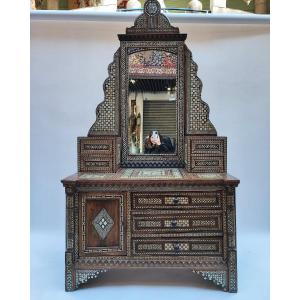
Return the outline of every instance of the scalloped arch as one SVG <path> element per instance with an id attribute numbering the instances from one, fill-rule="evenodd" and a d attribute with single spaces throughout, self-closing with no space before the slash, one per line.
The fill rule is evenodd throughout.
<path id="1" fill-rule="evenodd" d="M 118 82 L 119 75 L 119 69 L 120 47 L 114 55 L 114 59 L 112 63 L 110 63 L 108 67 L 108 71 L 109 77 L 105 80 L 103 84 L 104 96 L 104 101 L 97 105 L 96 112 L 96 120 L 88 132 L 88 136 L 109 135 L 119 135 L 119 80 Z"/>

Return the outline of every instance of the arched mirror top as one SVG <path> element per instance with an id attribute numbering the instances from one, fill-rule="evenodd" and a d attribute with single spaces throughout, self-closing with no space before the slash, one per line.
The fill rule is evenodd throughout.
<path id="1" fill-rule="evenodd" d="M 167 17 L 161 13 L 160 3 L 156 0 L 147 0 L 144 7 L 144 11 L 135 21 L 133 26 L 126 29 L 126 34 L 119 34 L 120 46 L 114 57 L 114 61 L 109 66 L 109 76 L 104 84 L 105 100 L 99 104 L 96 110 L 96 120 L 89 132 L 89 136 L 115 136 L 120 138 L 120 154 L 119 160 L 121 167 L 182 167 L 186 166 L 185 143 L 185 137 L 189 135 L 216 135 L 216 131 L 209 119 L 209 107 L 201 98 L 202 83 L 197 74 L 197 65 L 192 59 L 191 53 L 185 45 L 186 34 L 181 34 L 178 28 L 171 25 Z"/>

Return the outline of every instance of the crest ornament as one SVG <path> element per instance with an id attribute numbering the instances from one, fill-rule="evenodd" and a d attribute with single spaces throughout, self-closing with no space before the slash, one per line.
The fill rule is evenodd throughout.
<path id="1" fill-rule="evenodd" d="M 161 8 L 159 2 L 155 0 L 150 0 L 146 2 L 145 5 L 144 9 L 145 13 L 151 16 L 152 16 L 158 13 L 158 11 L 159 13 Z"/>

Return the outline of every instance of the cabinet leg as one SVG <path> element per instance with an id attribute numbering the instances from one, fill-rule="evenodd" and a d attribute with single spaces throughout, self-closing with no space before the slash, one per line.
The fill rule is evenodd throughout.
<path id="1" fill-rule="evenodd" d="M 79 286 L 80 285 L 87 282 L 91 279 L 95 279 L 99 277 L 103 273 L 108 271 L 104 269 L 96 270 L 75 270 L 73 260 L 73 254 L 70 252 L 66 252 L 65 255 L 65 290 L 68 292 L 76 290 Z"/>
<path id="2" fill-rule="evenodd" d="M 75 282 L 75 274 L 73 260 L 73 256 L 71 252 L 66 252 L 65 255 L 65 290 L 68 291 L 72 291 L 76 289 Z"/>
<path id="3" fill-rule="evenodd" d="M 238 289 L 237 280 L 237 257 L 236 250 L 230 250 L 228 253 L 228 291 L 232 293 L 236 293 Z"/>
<path id="4" fill-rule="evenodd" d="M 79 286 L 80 285 L 88 282 L 89 280 L 99 278 L 102 274 L 103 273 L 108 271 L 104 269 L 99 269 L 101 270 L 76 270 L 75 275 L 75 288 L 77 289 Z"/>
<path id="5" fill-rule="evenodd" d="M 227 291 L 227 274 L 226 270 L 222 271 L 205 271 L 193 270 L 193 273 L 195 273 L 201 276 L 204 280 L 208 280 L 213 282 L 216 286 L 220 286 L 225 291 Z"/>

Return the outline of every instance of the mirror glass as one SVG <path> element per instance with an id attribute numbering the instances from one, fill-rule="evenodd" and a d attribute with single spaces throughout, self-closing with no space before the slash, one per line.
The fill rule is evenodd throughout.
<path id="1" fill-rule="evenodd" d="M 130 154 L 171 154 L 176 152 L 177 122 L 177 107 L 176 103 L 177 99 L 176 87 L 177 57 L 175 54 L 163 51 L 155 50 L 147 50 L 133 53 L 129 55 L 129 62 L 128 67 L 129 73 L 128 92 L 128 114 L 129 118 L 128 123 L 128 144 Z"/>

